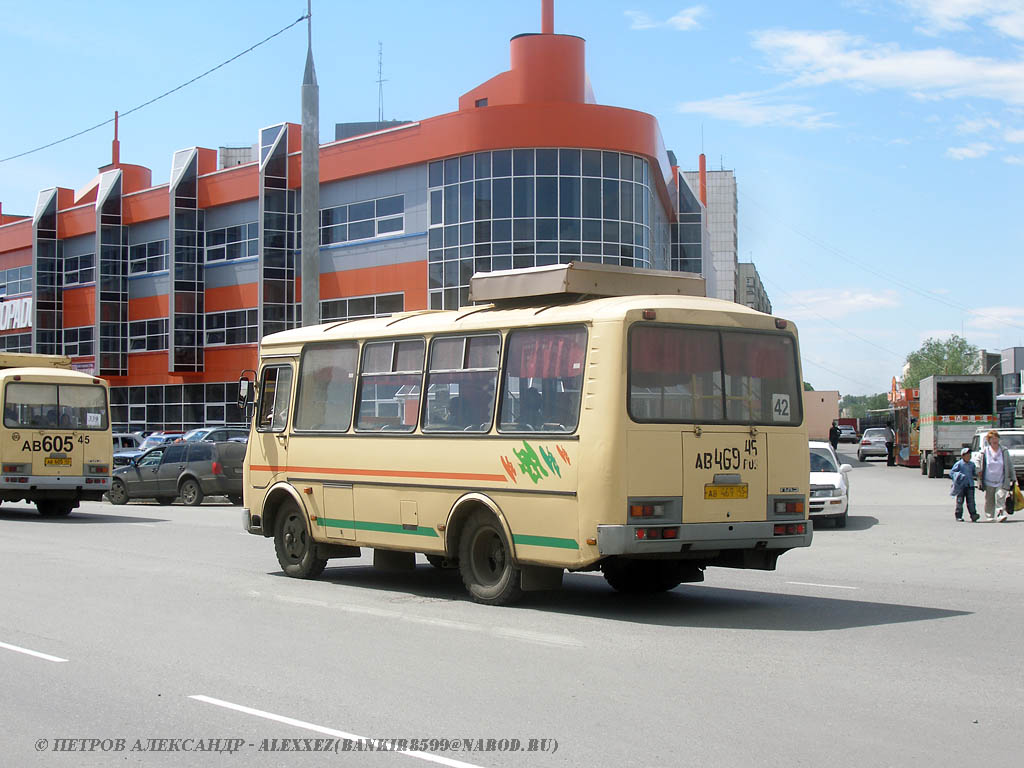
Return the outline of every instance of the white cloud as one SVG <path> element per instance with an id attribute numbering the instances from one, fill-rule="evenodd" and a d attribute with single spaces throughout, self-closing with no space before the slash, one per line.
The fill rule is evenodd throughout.
<path id="1" fill-rule="evenodd" d="M 998 121 L 991 118 L 962 119 L 956 128 L 956 134 L 972 134 L 979 133 L 988 129 L 997 129 L 1001 126 Z"/>
<path id="2" fill-rule="evenodd" d="M 827 120 L 835 113 L 820 112 L 806 105 L 787 103 L 772 103 L 766 93 L 740 93 L 721 96 L 708 99 L 681 103 L 677 108 L 679 112 L 703 114 L 719 119 L 739 123 L 746 126 L 786 126 L 809 130 L 835 126 Z"/>
<path id="3" fill-rule="evenodd" d="M 1007 330 L 1007 325 L 1014 325 L 1019 326 L 1024 325 L 1024 307 L 1012 306 L 998 306 L 970 312 L 967 327 L 975 332 Z"/>
<path id="4" fill-rule="evenodd" d="M 1003 161 L 1008 164 L 1017 165 L 1024 165 L 1024 156 L 1014 155 L 1008 155 L 1003 157 Z"/>
<path id="5" fill-rule="evenodd" d="M 865 89 L 881 88 L 902 90 L 923 99 L 943 99 L 965 97 L 994 99 L 1010 104 L 1024 104 L 1024 58 L 1005 60 L 964 55 L 948 49 L 903 50 L 896 44 L 878 44 L 838 31 L 823 32 L 777 29 L 754 33 L 754 45 L 768 56 L 770 64 L 779 71 L 792 75 L 794 85 L 821 85 L 838 82 Z"/>
<path id="6" fill-rule="evenodd" d="M 647 13 L 642 11 L 628 10 L 623 13 L 631 20 L 630 28 L 636 30 L 646 30 L 665 27 L 681 31 L 687 31 L 700 28 L 699 18 L 706 13 L 706 8 L 700 4 L 682 10 L 664 21 L 658 21 L 654 19 Z"/>
<path id="7" fill-rule="evenodd" d="M 793 292 L 776 302 L 781 306 L 785 306 L 786 316 L 796 321 L 803 319 L 813 323 L 823 317 L 832 320 L 851 315 L 858 314 L 866 316 L 872 310 L 901 306 L 900 295 L 894 291 L 807 290 Z"/>
<path id="8" fill-rule="evenodd" d="M 988 154 L 993 150 L 992 146 L 986 143 L 975 143 L 962 147 L 951 147 L 946 150 L 946 156 L 956 160 L 975 159 L 982 158 Z"/>
<path id="9" fill-rule="evenodd" d="M 924 20 L 922 31 L 928 34 L 938 34 L 942 32 L 960 31 L 968 28 L 971 21 L 976 20 L 1009 37 L 1024 39 L 1024 7 L 1019 0 L 904 0 L 904 4 Z"/>
<path id="10" fill-rule="evenodd" d="M 1024 130 L 1016 129 L 1007 129 L 1004 134 L 1004 140 L 1011 143 L 1024 143 Z"/>

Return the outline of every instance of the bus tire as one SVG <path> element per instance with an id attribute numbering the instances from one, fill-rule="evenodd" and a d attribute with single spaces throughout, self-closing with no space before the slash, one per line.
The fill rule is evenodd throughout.
<path id="1" fill-rule="evenodd" d="M 36 502 L 37 509 L 40 515 L 44 517 L 54 517 L 67 516 L 77 505 L 72 502 L 64 502 L 48 500 L 49 501 L 40 501 Z"/>
<path id="2" fill-rule="evenodd" d="M 275 548 L 279 564 L 286 575 L 294 578 L 313 579 L 320 575 L 326 566 L 327 560 L 316 557 L 316 548 L 303 514 L 293 501 L 286 501 L 278 511 L 275 529 Z"/>
<path id="3" fill-rule="evenodd" d="M 181 482 L 179 489 L 179 496 L 184 504 L 190 506 L 201 506 L 204 496 L 203 492 L 198 482 L 193 478 L 187 478 Z"/>
<path id="4" fill-rule="evenodd" d="M 606 582 L 616 591 L 633 594 L 650 594 L 672 590 L 682 582 L 680 565 L 673 561 L 608 560 L 601 566 Z"/>
<path id="5" fill-rule="evenodd" d="M 928 453 L 922 453 L 919 457 L 919 466 L 921 475 L 923 476 L 927 474 L 927 461 Z"/>
<path id="6" fill-rule="evenodd" d="M 489 512 L 475 511 L 465 524 L 459 540 L 459 570 L 464 584 L 474 602 L 491 605 L 508 605 L 521 598 L 520 570 L 514 565 L 511 551 L 503 530 L 497 519 Z"/>
<path id="7" fill-rule="evenodd" d="M 111 486 L 107 495 L 111 504 L 118 505 L 123 505 L 127 503 L 128 499 L 128 495 L 126 487 L 123 481 L 115 477 L 111 482 Z"/>

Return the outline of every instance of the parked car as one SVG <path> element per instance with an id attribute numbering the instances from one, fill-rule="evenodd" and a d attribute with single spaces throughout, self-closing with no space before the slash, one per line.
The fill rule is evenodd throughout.
<path id="1" fill-rule="evenodd" d="M 247 439 L 248 435 L 248 429 L 244 428 L 224 427 L 207 427 L 192 429 L 177 439 L 177 442 L 189 442 L 199 440 L 209 442 L 221 442 L 230 440 L 241 437 Z"/>
<path id="2" fill-rule="evenodd" d="M 115 467 L 128 465 L 131 459 L 141 456 L 145 452 L 150 449 L 174 440 L 181 436 L 182 432 L 155 432 L 145 438 L 137 448 L 118 451 L 113 454 L 113 462 Z"/>
<path id="3" fill-rule="evenodd" d="M 887 457 L 888 453 L 886 445 L 887 430 L 884 428 L 868 428 L 863 434 L 857 452 L 857 457 L 860 462 L 864 462 L 868 456 L 876 456 Z"/>
<path id="4" fill-rule="evenodd" d="M 993 430 L 999 434 L 1000 446 L 1007 449 L 1013 462 L 1018 483 L 1024 485 L 1024 429 L 1018 428 L 1002 428 Z M 985 445 L 985 436 L 993 429 L 985 427 L 977 430 L 970 443 L 971 457 L 976 466 L 980 471 L 981 463 L 981 452 Z"/>
<path id="5" fill-rule="evenodd" d="M 112 435 L 113 443 L 113 451 L 116 453 L 120 451 L 131 450 L 137 450 L 143 441 L 143 438 L 133 433 L 115 433 Z"/>
<path id="6" fill-rule="evenodd" d="M 206 496 L 226 496 L 234 504 L 242 504 L 242 465 L 246 449 L 245 445 L 232 442 L 211 443 L 202 441 L 193 441 L 186 443 L 171 443 L 152 448 L 126 466 L 114 470 L 108 497 L 112 504 L 125 504 L 131 498 L 155 498 L 160 504 L 170 504 L 177 496 L 188 506 L 200 505 Z"/>
<path id="7" fill-rule="evenodd" d="M 853 468 L 848 464 L 842 464 L 828 442 L 810 442 L 810 487 L 809 516 L 813 519 L 832 519 L 836 528 L 846 528 L 849 504 L 849 484 L 847 475 Z"/>
<path id="8" fill-rule="evenodd" d="M 841 442 L 857 442 L 858 438 L 856 431 L 853 426 L 844 424 L 838 425 L 839 433 L 840 431 L 839 440 Z"/>

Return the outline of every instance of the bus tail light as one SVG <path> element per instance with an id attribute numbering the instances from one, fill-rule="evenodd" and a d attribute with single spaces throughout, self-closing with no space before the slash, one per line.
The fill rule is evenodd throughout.
<path id="1" fill-rule="evenodd" d="M 802 535 L 806 533 L 806 523 L 790 523 L 788 524 L 778 524 L 774 525 L 774 535 Z"/>
<path id="2" fill-rule="evenodd" d="M 645 528 L 639 527 L 634 529 L 635 540 L 642 540 L 678 539 L 678 528 L 674 527 L 657 527 Z"/>
<path id="3" fill-rule="evenodd" d="M 99 475 L 104 475 L 108 474 L 109 470 L 108 465 L 88 465 L 88 474 Z"/>
<path id="4" fill-rule="evenodd" d="M 25 464 L 2 464 L 2 470 L 3 474 L 29 474 L 29 465 Z"/>
<path id="5" fill-rule="evenodd" d="M 775 514 L 800 515 L 804 514 L 804 505 L 803 501 L 795 501 L 775 500 Z"/>
<path id="6" fill-rule="evenodd" d="M 629 513 L 632 518 L 660 517 L 664 516 L 665 508 L 665 504 L 631 504 L 629 507 Z"/>
<path id="7" fill-rule="evenodd" d="M 222 466 L 218 461 L 214 460 L 211 466 L 211 470 L 214 475 L 223 475 L 223 470 Z"/>

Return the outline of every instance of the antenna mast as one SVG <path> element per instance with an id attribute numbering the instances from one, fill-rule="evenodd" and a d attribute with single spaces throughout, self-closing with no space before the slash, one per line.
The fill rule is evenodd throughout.
<path id="1" fill-rule="evenodd" d="M 377 81 L 378 87 L 378 123 L 384 123 L 383 97 L 383 83 L 388 81 L 382 78 L 382 42 L 378 40 L 378 77 Z"/>

